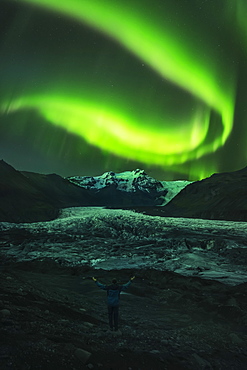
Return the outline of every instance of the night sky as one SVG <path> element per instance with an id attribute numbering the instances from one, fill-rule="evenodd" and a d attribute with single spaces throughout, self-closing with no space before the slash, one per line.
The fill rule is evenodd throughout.
<path id="1" fill-rule="evenodd" d="M 99 175 L 106 171 L 120 172 L 140 168 L 159 180 L 170 180 L 183 179 L 196 180 L 207 177 L 216 172 L 233 171 L 247 166 L 247 0 L 29 0 L 0 0 L 0 157 L 17 169 L 43 173 L 56 173 L 63 176 L 80 175 Z"/>

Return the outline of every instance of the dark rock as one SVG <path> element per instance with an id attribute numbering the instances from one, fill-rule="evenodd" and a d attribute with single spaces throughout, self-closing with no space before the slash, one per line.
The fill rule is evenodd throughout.
<path id="1" fill-rule="evenodd" d="M 34 186 L 29 179 L 2 160 L 0 162 L 0 221 L 17 222 L 30 222 L 35 221 L 50 220 L 54 218 L 58 215 L 58 210 L 45 195 Z"/>
<path id="2" fill-rule="evenodd" d="M 0 221 L 15 222 L 14 223 L 44 221 L 51 220 L 57 217 L 59 213 L 59 209 L 64 207 L 81 206 L 94 205 L 93 197 L 88 192 L 88 191 L 77 186 L 57 175 L 44 175 L 27 172 L 21 172 L 16 170 L 2 160 L 0 162 Z"/>
<path id="3" fill-rule="evenodd" d="M 0 313 L 2 316 L 3 317 L 7 317 L 11 315 L 11 314 L 10 310 L 6 309 L 2 309 L 0 312 Z"/>
<path id="4" fill-rule="evenodd" d="M 225 173 L 215 174 L 210 177 L 203 180 L 194 182 L 188 185 L 167 204 L 165 206 L 161 207 L 140 208 L 139 211 L 152 215 L 163 216 L 192 218 L 213 219 L 235 221 L 247 221 L 247 166 L 241 170 L 233 172 Z"/>
<path id="5" fill-rule="evenodd" d="M 234 344 L 238 346 L 240 346 L 240 347 L 245 345 L 245 342 L 240 338 L 239 337 L 236 333 L 232 333 L 229 335 L 232 342 Z"/>
<path id="6" fill-rule="evenodd" d="M 212 368 L 211 364 L 200 356 L 197 354 L 195 352 L 192 356 L 193 361 L 195 365 L 195 369 L 207 370 L 211 370 Z"/>
<path id="7" fill-rule="evenodd" d="M 84 365 L 87 362 L 91 355 L 91 353 L 83 349 L 79 348 L 78 347 L 75 351 L 75 355 Z"/>

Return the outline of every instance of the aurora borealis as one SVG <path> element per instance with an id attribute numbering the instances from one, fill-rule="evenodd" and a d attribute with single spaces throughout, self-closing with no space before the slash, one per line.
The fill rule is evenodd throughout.
<path id="1" fill-rule="evenodd" d="M 128 1 L 98 0 L 9 0 L 0 2 L 1 15 L 0 64 L 0 156 L 16 168 L 39 172 L 55 172 L 62 175 L 97 175 L 110 170 L 117 172 L 139 167 L 159 179 L 201 179 L 215 172 L 232 171 L 245 166 L 247 161 L 245 142 L 247 138 L 245 97 L 247 53 L 247 27 L 245 23 L 247 9 L 244 0 L 136 0 Z"/>

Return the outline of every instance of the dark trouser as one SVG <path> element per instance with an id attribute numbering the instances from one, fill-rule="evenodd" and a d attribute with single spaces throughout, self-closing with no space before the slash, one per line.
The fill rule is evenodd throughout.
<path id="1" fill-rule="evenodd" d="M 109 325 L 111 329 L 113 329 L 113 325 L 114 327 L 117 332 L 118 328 L 118 317 L 119 307 L 117 306 L 108 306 L 109 321 Z"/>

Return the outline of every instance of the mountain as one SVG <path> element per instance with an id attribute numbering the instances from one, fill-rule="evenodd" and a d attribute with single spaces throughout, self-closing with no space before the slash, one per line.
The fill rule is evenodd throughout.
<path id="1" fill-rule="evenodd" d="M 114 208 L 127 208 L 148 214 L 160 216 L 226 220 L 233 221 L 247 221 L 247 167 L 239 171 L 215 174 L 208 178 L 191 183 L 184 181 L 159 181 L 149 176 L 142 170 L 127 171 L 121 173 L 107 172 L 100 176 L 93 177 L 83 176 L 76 176 L 65 178 L 55 174 L 46 175 L 16 170 L 2 160 L 0 164 L 0 221 L 17 222 L 30 222 L 51 220 L 57 217 L 60 209 L 64 208 L 82 206 L 104 206 Z"/>
<path id="2" fill-rule="evenodd" d="M 165 205 L 166 204 L 178 194 L 181 190 L 187 186 L 192 183 L 192 181 L 180 180 L 175 180 L 173 181 L 161 181 L 161 182 L 163 186 L 167 191 L 167 193 L 165 196 L 164 203 L 161 205 Z"/>
<path id="3" fill-rule="evenodd" d="M 19 222 L 30 222 L 34 220 L 40 221 L 43 220 L 49 220 L 55 218 L 59 212 L 49 200 L 46 195 L 39 191 L 25 176 L 3 161 L 1 159 L 0 164 L 0 221 Z"/>
<path id="4" fill-rule="evenodd" d="M 72 183 L 66 179 L 56 174 L 50 174 L 46 175 L 37 173 L 29 172 L 20 172 L 25 175 L 25 177 L 29 179 L 34 186 L 46 196 L 47 196 L 53 205 L 58 208 L 74 207 L 81 206 L 91 206 L 97 204 L 97 200 L 90 191 L 81 188 Z"/>
<path id="5" fill-rule="evenodd" d="M 97 199 L 97 205 L 108 206 L 116 208 L 121 207 L 144 206 L 150 206 L 161 205 L 164 203 L 164 199 L 168 191 L 161 182 L 147 175 L 144 170 L 137 169 L 133 171 L 127 171 L 119 173 L 109 172 L 105 172 L 103 175 L 94 177 L 82 176 L 84 177 L 78 176 L 68 177 L 67 179 L 73 183 L 81 187 L 90 191 Z"/>
<path id="6" fill-rule="evenodd" d="M 21 172 L 16 170 L 11 166 L 2 160 L 0 160 L 0 221 L 15 222 L 30 222 L 51 220 L 57 217 L 60 208 L 67 207 L 92 205 L 94 202 L 93 196 L 90 195 L 88 191 L 77 186 L 57 175 L 44 175 L 28 172 Z"/>
<path id="7" fill-rule="evenodd" d="M 167 204 L 163 207 L 153 207 L 140 209 L 141 211 L 147 214 L 161 216 L 194 218 L 223 220 L 236 221 L 247 221 L 247 167 L 237 171 L 215 174 L 208 178 L 198 181 L 192 183 L 187 186 L 179 193 Z"/>
<path id="8" fill-rule="evenodd" d="M 33 222 L 51 220 L 57 217 L 60 209 L 69 207 L 88 206 L 106 206 L 115 208 L 139 206 L 153 206 L 160 205 L 164 203 L 165 196 L 168 192 L 160 182 L 147 175 L 143 170 L 127 171 L 122 173 L 116 174 L 112 172 L 107 172 L 101 176 L 93 177 L 71 177 L 67 179 L 55 174 L 50 174 L 46 175 L 42 174 L 24 171 L 18 171 L 2 160 L 0 162 L 0 221 L 15 222 Z"/>

